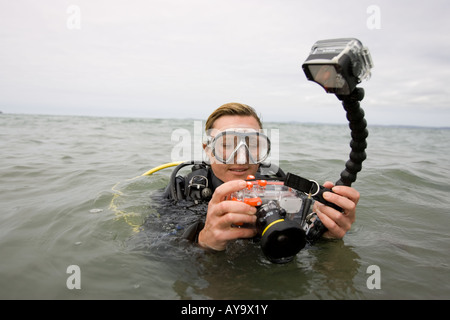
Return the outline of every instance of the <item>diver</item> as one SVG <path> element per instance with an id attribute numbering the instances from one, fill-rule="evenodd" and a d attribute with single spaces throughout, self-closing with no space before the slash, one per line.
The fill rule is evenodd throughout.
<path id="1" fill-rule="evenodd" d="M 225 250 L 228 242 L 238 239 L 255 237 L 257 233 L 256 228 L 239 226 L 253 226 L 256 221 L 257 208 L 243 202 L 228 200 L 229 195 L 246 187 L 246 176 L 253 175 L 256 179 L 275 178 L 283 179 L 286 174 L 279 168 L 268 170 L 263 162 L 268 156 L 270 152 L 270 140 L 262 131 L 262 124 L 260 119 L 253 108 L 247 105 L 239 103 L 227 103 L 216 109 L 208 118 L 205 125 L 207 139 L 203 143 L 203 148 L 209 160 L 207 163 L 193 163 L 192 172 L 185 176 L 175 176 L 165 190 L 164 197 L 170 199 L 191 201 L 196 204 L 200 203 L 207 204 L 206 217 L 198 221 L 186 229 L 183 237 L 199 244 L 202 248 L 217 251 Z M 323 196 L 327 201 L 340 206 L 342 213 L 315 200 L 312 208 L 328 230 L 323 234 L 323 238 L 341 239 L 350 229 L 355 220 L 356 208 L 360 195 L 358 191 L 351 187 L 343 186 L 334 186 L 332 182 L 327 181 L 323 185 L 334 192 L 324 192 Z"/>

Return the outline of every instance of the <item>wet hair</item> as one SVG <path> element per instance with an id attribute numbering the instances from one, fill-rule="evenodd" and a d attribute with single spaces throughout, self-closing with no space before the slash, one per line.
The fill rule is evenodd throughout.
<path id="1" fill-rule="evenodd" d="M 250 116 L 254 117 L 257 121 L 262 130 L 262 124 L 260 119 L 255 110 L 251 107 L 247 105 L 239 103 L 231 102 L 233 103 L 228 103 L 221 106 L 214 111 L 208 118 L 205 125 L 205 131 L 208 132 L 208 130 L 212 129 L 215 121 L 221 117 L 226 115 L 237 116 Z"/>

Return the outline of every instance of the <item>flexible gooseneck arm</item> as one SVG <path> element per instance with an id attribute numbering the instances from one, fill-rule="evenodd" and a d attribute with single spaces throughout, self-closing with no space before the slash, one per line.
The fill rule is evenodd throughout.
<path id="1" fill-rule="evenodd" d="M 352 138 L 350 142 L 351 151 L 349 157 L 350 158 L 345 165 L 345 169 L 340 173 L 340 178 L 336 183 L 336 185 L 340 185 L 351 186 L 352 183 L 356 181 L 357 174 L 362 168 L 362 163 L 366 158 L 366 154 L 365 150 L 367 146 L 366 138 L 368 137 L 367 123 L 364 117 L 364 111 L 360 106 L 360 102 L 364 97 L 364 90 L 361 88 L 355 88 L 350 95 L 336 95 L 341 102 L 346 111 Z M 327 229 L 316 215 L 316 221 L 314 221 L 312 228 L 309 229 L 307 233 L 307 239 L 311 244 L 320 239 L 323 234 Z"/>
<path id="2" fill-rule="evenodd" d="M 342 102 L 342 104 L 347 113 L 347 117 L 351 131 L 351 136 L 352 138 L 350 142 L 351 151 L 349 156 L 350 158 L 345 165 L 345 169 L 340 173 L 340 178 L 336 183 L 336 185 L 340 185 L 351 186 L 352 183 L 356 181 L 357 174 L 362 168 L 362 162 L 367 158 L 365 150 L 367 146 L 366 138 L 368 137 L 367 123 L 364 117 L 365 116 L 364 111 L 360 106 L 360 102 L 364 97 L 364 88 L 355 88 L 350 95 L 336 95 Z"/>

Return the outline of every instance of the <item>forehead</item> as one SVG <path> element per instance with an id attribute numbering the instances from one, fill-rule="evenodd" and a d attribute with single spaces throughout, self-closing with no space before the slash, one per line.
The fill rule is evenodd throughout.
<path id="1" fill-rule="evenodd" d="M 250 116 L 228 115 L 226 115 L 219 118 L 214 121 L 213 128 L 220 131 L 230 128 L 249 128 L 257 130 L 261 129 L 257 121 L 254 117 Z"/>

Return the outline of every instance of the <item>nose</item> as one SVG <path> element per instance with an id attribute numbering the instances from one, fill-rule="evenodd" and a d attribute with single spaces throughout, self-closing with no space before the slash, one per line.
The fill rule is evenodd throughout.
<path id="1" fill-rule="evenodd" d="M 244 144 L 241 147 L 240 146 L 236 152 L 235 159 L 235 163 L 238 164 L 247 164 L 248 162 L 248 151 Z"/>

